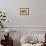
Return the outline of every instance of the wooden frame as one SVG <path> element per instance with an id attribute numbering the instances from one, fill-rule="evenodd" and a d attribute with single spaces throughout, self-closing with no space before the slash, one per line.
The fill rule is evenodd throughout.
<path id="1" fill-rule="evenodd" d="M 29 15 L 29 8 L 20 8 L 20 15 Z"/>

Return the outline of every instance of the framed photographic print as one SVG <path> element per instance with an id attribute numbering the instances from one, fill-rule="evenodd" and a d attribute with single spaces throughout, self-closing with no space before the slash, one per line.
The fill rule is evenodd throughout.
<path id="1" fill-rule="evenodd" d="M 20 15 L 29 15 L 29 8 L 20 8 Z"/>

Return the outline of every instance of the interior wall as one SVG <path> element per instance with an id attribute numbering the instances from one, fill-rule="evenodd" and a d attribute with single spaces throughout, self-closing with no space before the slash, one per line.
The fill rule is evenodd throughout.
<path id="1" fill-rule="evenodd" d="M 30 31 L 46 31 L 46 0 L 0 0 L 0 10 L 3 10 L 1 11 L 6 12 L 7 19 L 5 23 L 5 26 L 8 27 L 9 30 L 10 28 L 12 32 L 13 30 L 16 31 L 20 31 L 20 37 L 25 34 L 32 32 Z M 25 16 L 21 16 L 20 13 L 20 8 L 29 8 L 29 15 Z M 17 39 L 18 41 L 19 37 L 18 39 L 19 35 L 18 33 L 18 36 L 16 32 L 15 38 L 13 37 L 15 39 L 14 44 L 14 46 L 15 46 L 15 42 L 17 46 L 20 45 L 20 42 L 18 43 L 19 42 L 15 40 Z M 46 33 L 46 32 L 43 32 L 45 33 Z M 11 27 L 12 27 L 13 28 L 11 28 Z M 23 33 L 23 31 L 24 31 L 24 32 Z M 37 33 L 38 32 L 36 32 L 36 33 Z M 1 35 L 1 37 L 2 37 L 2 36 Z"/>
<path id="2" fill-rule="evenodd" d="M 0 0 L 0 10 L 4 11 L 5 12 L 6 12 L 7 17 L 7 21 L 5 25 L 7 27 L 46 27 L 46 0 Z M 29 15 L 25 16 L 21 16 L 20 13 L 20 8 L 29 8 L 29 13 L 30 11 Z"/>

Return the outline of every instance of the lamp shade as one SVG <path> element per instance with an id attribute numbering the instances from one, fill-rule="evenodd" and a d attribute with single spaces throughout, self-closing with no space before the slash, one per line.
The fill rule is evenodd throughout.
<path id="1" fill-rule="evenodd" d="M 6 33 L 10 32 L 9 29 L 5 29 L 5 31 Z"/>

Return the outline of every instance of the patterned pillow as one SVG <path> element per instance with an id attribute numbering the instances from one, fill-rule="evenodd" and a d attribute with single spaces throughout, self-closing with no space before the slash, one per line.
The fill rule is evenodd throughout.
<path id="1" fill-rule="evenodd" d="M 37 38 L 34 36 L 23 36 L 20 41 L 22 43 L 34 43 L 32 42 L 37 41 Z"/>

